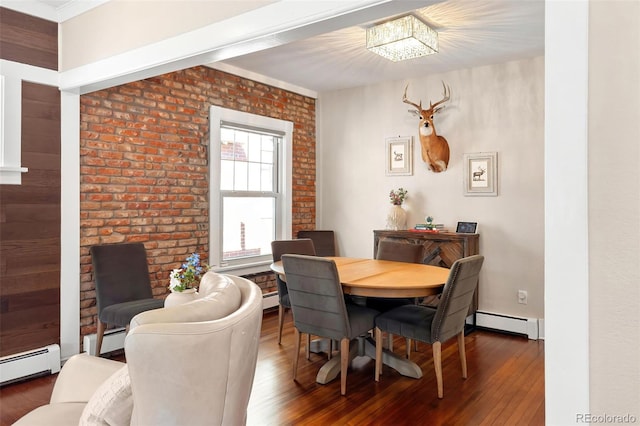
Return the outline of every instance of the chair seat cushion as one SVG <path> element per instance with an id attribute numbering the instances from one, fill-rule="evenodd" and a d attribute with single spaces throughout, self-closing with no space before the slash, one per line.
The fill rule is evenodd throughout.
<path id="1" fill-rule="evenodd" d="M 349 338 L 352 339 L 367 333 L 367 332 L 373 328 L 374 320 L 379 313 L 378 311 L 355 304 L 347 303 L 346 307 L 349 320 L 350 332 Z"/>
<path id="2" fill-rule="evenodd" d="M 291 308 L 291 306 L 289 294 L 285 294 L 279 298 L 279 304 L 286 308 Z"/>
<path id="3" fill-rule="evenodd" d="M 150 299 L 144 299 L 121 303 L 108 306 L 103 309 L 99 316 L 100 321 L 108 324 L 120 326 L 127 326 L 133 317 L 142 312 L 154 309 L 162 308 L 164 305 L 164 300 L 152 298 Z"/>
<path id="4" fill-rule="evenodd" d="M 433 343 L 431 329 L 432 322 L 435 316 L 436 310 L 428 307 L 412 305 L 405 305 L 381 314 L 375 318 L 376 326 L 383 331 L 428 343 Z"/>
<path id="5" fill-rule="evenodd" d="M 407 298 L 389 298 L 367 297 L 366 302 L 366 306 L 370 308 L 374 309 L 382 313 L 393 309 L 402 306 L 410 304 L 414 304 L 414 300 Z"/>
<path id="6" fill-rule="evenodd" d="M 54 425 L 77 425 L 86 404 L 85 402 L 69 402 L 67 403 L 58 403 L 45 405 L 37 408 L 20 418 L 17 422 L 12 425 L 16 426 L 31 426 Z"/>

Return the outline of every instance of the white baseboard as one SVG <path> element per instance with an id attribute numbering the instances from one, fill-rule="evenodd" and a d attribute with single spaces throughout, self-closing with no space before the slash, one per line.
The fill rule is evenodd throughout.
<path id="1" fill-rule="evenodd" d="M 479 327 L 493 329 L 506 332 L 525 335 L 530 339 L 535 340 L 539 339 L 540 331 L 539 322 L 544 320 L 533 318 L 527 318 L 515 317 L 494 313 L 477 311 L 476 314 L 476 325 Z"/>
<path id="2" fill-rule="evenodd" d="M 108 330 L 104 335 L 101 350 L 101 354 L 106 353 L 124 348 L 124 342 L 126 335 L 125 328 L 117 328 L 119 329 Z M 96 351 L 96 345 L 97 335 L 95 334 L 85 335 L 83 339 L 83 350 L 90 355 L 95 355 Z"/>
<path id="3" fill-rule="evenodd" d="M 23 378 L 43 373 L 53 374 L 59 372 L 61 364 L 60 355 L 60 349 L 59 345 L 55 344 L 34 350 L 18 353 L 0 358 L 0 383 L 4 384 L 10 382 Z"/>

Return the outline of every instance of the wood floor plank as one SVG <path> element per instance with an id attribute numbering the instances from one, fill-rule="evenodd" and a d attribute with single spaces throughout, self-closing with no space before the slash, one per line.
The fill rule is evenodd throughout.
<path id="1" fill-rule="evenodd" d="M 292 367 L 294 336 L 290 315 L 285 322 L 282 345 L 277 345 L 277 312 L 268 312 L 264 317 L 255 379 L 248 410 L 247 425 L 455 425 L 544 425 L 544 342 L 482 330 L 471 333 L 465 337 L 469 375 L 465 381 L 462 376 L 455 338 L 443 345 L 444 399 L 438 399 L 430 345 L 420 344 L 418 352 L 412 352 L 412 360 L 422 367 L 424 375 L 418 380 L 404 377 L 385 366 L 379 383 L 374 382 L 374 362 L 366 357 L 357 357 L 348 371 L 346 396 L 341 396 L 339 379 L 323 386 L 315 382 L 316 373 L 326 360 L 326 354 L 312 354 L 309 362 L 302 355 L 299 365 L 297 382 L 292 381 Z M 0 387 L 0 426 L 9 425 L 23 414 L 48 401 L 55 376 Z M 397 354 L 405 354 L 404 340 L 396 337 L 393 348 Z"/>

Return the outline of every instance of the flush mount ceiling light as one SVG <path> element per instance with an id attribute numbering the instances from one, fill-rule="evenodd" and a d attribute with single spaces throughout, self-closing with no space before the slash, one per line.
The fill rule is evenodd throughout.
<path id="1" fill-rule="evenodd" d="M 438 33 L 413 15 L 408 15 L 397 19 L 376 25 L 366 30 L 366 45 L 367 49 L 377 54 L 395 62 L 414 58 L 436 53 L 438 52 Z"/>

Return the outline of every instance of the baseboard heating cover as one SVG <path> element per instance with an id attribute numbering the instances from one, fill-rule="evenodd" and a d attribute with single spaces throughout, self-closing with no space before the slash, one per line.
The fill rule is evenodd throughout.
<path id="1" fill-rule="evenodd" d="M 273 292 L 265 293 L 263 295 L 263 310 L 278 306 L 279 303 L 277 290 Z"/>
<path id="2" fill-rule="evenodd" d="M 61 364 L 60 355 L 60 349 L 59 345 L 55 344 L 41 348 L 7 356 L 0 358 L 0 383 L 3 384 L 31 376 L 46 373 L 53 374 L 59 372 Z"/>
<path id="3" fill-rule="evenodd" d="M 106 353 L 124 348 L 124 343 L 126 335 L 125 328 L 114 329 L 106 331 L 104 335 L 101 350 L 101 354 Z M 95 333 L 90 335 L 85 335 L 83 339 L 83 351 L 95 356 L 97 335 Z"/>
<path id="4" fill-rule="evenodd" d="M 104 334 L 101 351 L 101 354 L 106 353 L 124 348 L 124 342 L 126 334 L 124 328 L 117 329 L 109 330 Z M 83 350 L 91 355 L 95 355 L 97 334 L 85 335 L 83 341 Z M 277 306 L 278 306 L 278 292 L 272 292 L 263 294 L 263 310 Z"/>
<path id="5" fill-rule="evenodd" d="M 539 336 L 539 320 L 535 318 L 524 318 L 508 316 L 494 313 L 477 311 L 476 314 L 476 325 L 479 327 L 493 329 L 506 332 L 526 335 L 529 339 L 538 340 Z"/>

